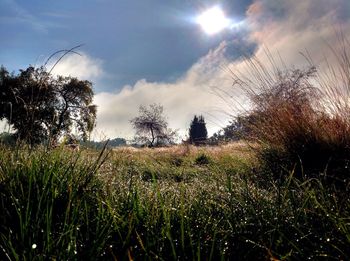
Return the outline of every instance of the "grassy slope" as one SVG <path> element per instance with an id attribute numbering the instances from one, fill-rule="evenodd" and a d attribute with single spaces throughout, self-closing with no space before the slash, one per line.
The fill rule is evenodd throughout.
<path id="1" fill-rule="evenodd" d="M 162 149 L 137 149 L 123 148 L 110 152 L 107 158 L 95 151 L 83 151 L 79 156 L 69 151 L 36 151 L 0 149 L 0 260 L 45 260 L 49 259 L 68 260 L 123 260 L 186 259 L 208 260 L 229 259 L 240 260 L 293 259 L 350 259 L 349 200 L 347 195 L 330 187 L 325 187 L 321 180 L 296 180 L 290 171 L 290 178 L 280 181 L 271 181 L 267 173 L 259 173 L 253 155 L 244 144 L 233 144 L 224 147 L 198 148 L 184 146 Z"/>

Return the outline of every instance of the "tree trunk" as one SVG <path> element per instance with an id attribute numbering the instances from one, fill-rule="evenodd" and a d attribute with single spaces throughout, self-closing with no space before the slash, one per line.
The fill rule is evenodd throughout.
<path id="1" fill-rule="evenodd" d="M 153 128 L 151 126 L 151 130 L 152 140 L 150 146 L 153 147 L 155 139 Z"/>

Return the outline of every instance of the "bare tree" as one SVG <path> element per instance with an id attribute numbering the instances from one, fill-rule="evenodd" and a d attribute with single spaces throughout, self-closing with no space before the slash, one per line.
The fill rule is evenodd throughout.
<path id="1" fill-rule="evenodd" d="M 139 106 L 139 115 L 131 120 L 131 124 L 136 131 L 136 135 L 135 139 L 143 144 L 147 144 L 151 147 L 158 145 L 165 142 L 172 143 L 174 137 L 176 132 L 172 131 L 167 128 L 168 124 L 166 118 L 163 114 L 163 106 L 156 104 L 152 104 L 148 106 Z"/>

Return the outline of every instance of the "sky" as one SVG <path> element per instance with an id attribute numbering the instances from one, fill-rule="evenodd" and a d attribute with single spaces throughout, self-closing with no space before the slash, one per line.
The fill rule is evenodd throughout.
<path id="1" fill-rule="evenodd" d="M 241 92 L 233 88 L 231 71 L 240 71 L 248 74 L 243 57 L 256 57 L 263 62 L 267 62 L 266 49 L 282 59 L 288 66 L 303 67 L 308 63 L 300 52 L 307 52 L 318 66 L 326 63 L 327 53 L 331 53 L 329 46 L 335 47 L 339 44 L 336 35 L 340 30 L 345 36 L 350 34 L 350 0 L 221 0 L 212 1 L 186 0 L 81 0 L 70 1 L 9 0 L 0 0 L 0 63 L 12 72 L 32 65 L 41 66 L 51 54 L 58 50 L 67 49 L 83 44 L 77 51 L 82 55 L 67 55 L 53 70 L 54 74 L 69 75 L 94 82 L 95 102 L 98 106 L 97 125 L 93 135 L 97 139 L 123 137 L 130 139 L 134 133 L 129 120 L 138 115 L 138 106 L 156 103 L 163 105 L 170 127 L 179 130 L 180 135 L 185 138 L 191 120 L 195 114 L 204 114 L 210 134 L 224 126 L 234 113 L 232 96 L 240 100 Z M 196 21 L 199 15 L 213 7 L 219 7 L 230 21 L 230 26 L 215 34 L 207 34 Z"/>

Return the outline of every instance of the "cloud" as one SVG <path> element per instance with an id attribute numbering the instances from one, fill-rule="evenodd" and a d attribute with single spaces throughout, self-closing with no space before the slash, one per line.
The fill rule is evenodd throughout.
<path id="1" fill-rule="evenodd" d="M 133 86 L 124 86 L 120 92 L 112 93 L 104 92 L 96 95 L 95 101 L 98 106 L 97 134 L 103 134 L 109 137 L 123 136 L 130 137 L 133 132 L 129 120 L 137 115 L 139 105 L 144 104 L 159 103 L 163 105 L 171 127 L 181 129 L 181 134 L 185 134 L 193 115 L 202 113 L 214 123 L 209 122 L 208 126 L 211 133 L 221 127 L 229 119 L 223 112 L 235 114 L 234 109 L 217 95 L 213 94 L 213 90 L 221 89 L 220 94 L 224 96 L 224 100 L 231 102 L 238 100 L 244 104 L 241 92 L 232 88 L 232 80 L 228 68 L 234 72 L 239 72 L 249 75 L 246 63 L 240 59 L 230 56 L 230 50 L 238 44 L 234 41 L 224 41 L 216 48 L 209 51 L 207 55 L 198 60 L 183 76 L 173 83 L 159 82 L 149 82 L 144 79 L 140 80 Z M 248 9 L 246 15 L 246 23 L 249 28 L 244 45 L 256 44 L 255 55 L 262 63 L 269 64 L 269 59 L 266 55 L 266 47 L 275 55 L 277 51 L 287 66 L 291 65 L 297 67 L 307 65 L 307 60 L 299 53 L 308 51 L 317 65 L 325 64 L 324 58 L 332 52 L 330 46 L 336 48 L 340 43 L 336 36 L 336 31 L 341 30 L 347 36 L 350 32 L 350 3 L 346 0 L 336 0 L 332 1 L 320 0 L 283 0 L 279 1 L 269 0 L 255 0 Z"/>
<path id="2" fill-rule="evenodd" d="M 43 33 L 48 33 L 48 29 L 47 28 L 37 17 L 32 14 L 26 9 L 24 8 L 14 0 L 4 0 L 0 2 L 0 10 L 3 9 L 1 10 L 6 10 L 6 14 L 4 14 L 0 11 L 0 22 L 6 24 L 20 23 L 25 26 L 25 25 L 29 25 L 35 30 L 38 32 Z"/>
<path id="3" fill-rule="evenodd" d="M 337 38 L 337 31 L 341 30 L 347 36 L 350 32 L 350 2 L 347 0 L 335 0 L 331 1 L 325 0 L 300 0 L 296 1 L 282 0 L 277 2 L 272 0 L 257 0 L 247 9 L 247 15 L 251 31 L 251 40 L 258 42 L 260 47 L 257 52 L 256 56 L 261 57 L 265 46 L 271 50 L 278 51 L 286 62 L 296 66 L 305 64 L 305 60 L 297 53 L 302 52 L 309 52 L 317 65 L 323 61 L 325 56 L 330 56 L 331 50 L 327 45 L 336 48 L 342 43 Z"/>
<path id="4" fill-rule="evenodd" d="M 223 69 L 228 62 L 224 55 L 226 50 L 233 43 L 223 42 L 216 49 L 212 50 L 189 69 L 186 74 L 173 83 L 159 82 L 149 82 L 144 79 L 140 80 L 133 86 L 124 86 L 120 92 L 114 93 L 105 92 L 99 93 L 95 96 L 95 102 L 98 106 L 96 138 L 103 138 L 103 136 L 113 137 L 120 136 L 131 138 L 134 132 L 129 121 L 134 117 L 138 115 L 138 109 L 140 105 L 146 105 L 154 103 L 158 103 L 164 106 L 165 114 L 168 118 L 170 127 L 174 129 L 179 129 L 182 136 L 187 135 L 187 129 L 194 114 L 202 114 L 209 117 L 207 123 L 210 132 L 218 129 L 225 124 L 208 115 L 216 115 L 218 110 L 222 113 L 222 109 L 225 105 L 218 95 L 213 94 L 213 89 L 224 86 L 231 87 L 231 80 L 229 76 Z"/>
<path id="5" fill-rule="evenodd" d="M 76 77 L 83 80 L 87 79 L 95 81 L 105 75 L 103 68 L 103 61 L 99 59 L 94 58 L 83 52 L 79 52 L 80 55 L 76 54 L 70 54 L 66 56 L 56 65 L 52 71 L 52 73 L 56 75 L 69 76 Z M 54 60 L 46 66 L 49 71 L 52 68 L 56 60 Z"/>

